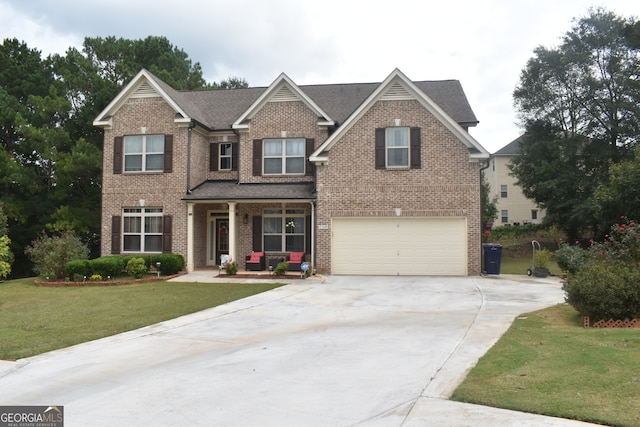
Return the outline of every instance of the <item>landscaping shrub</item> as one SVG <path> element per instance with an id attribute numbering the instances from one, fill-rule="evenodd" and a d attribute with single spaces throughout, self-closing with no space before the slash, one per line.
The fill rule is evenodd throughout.
<path id="1" fill-rule="evenodd" d="M 592 321 L 615 319 L 620 320 L 640 317 L 640 226 L 635 222 L 623 217 L 622 223 L 614 225 L 604 242 L 599 243 L 591 242 L 591 246 L 583 254 L 582 259 L 576 249 L 565 249 L 566 255 L 573 251 L 576 256 L 566 269 L 570 272 L 567 283 L 562 286 L 566 296 L 566 301 L 570 304 L 582 315 L 590 317 Z M 570 271 L 568 267 L 578 269 L 574 272 Z"/>
<path id="2" fill-rule="evenodd" d="M 286 262 L 284 261 L 279 263 L 278 264 L 276 267 L 273 272 L 276 275 L 285 275 L 289 267 L 289 264 Z"/>
<path id="3" fill-rule="evenodd" d="M 66 263 L 64 267 L 67 276 L 71 281 L 75 281 L 76 278 L 81 277 L 83 278 L 90 275 L 91 271 L 91 265 L 89 260 L 74 260 Z"/>
<path id="4" fill-rule="evenodd" d="M 570 245 L 564 242 L 554 255 L 559 267 L 565 272 L 575 274 L 587 258 L 587 252 L 578 245 Z"/>
<path id="5" fill-rule="evenodd" d="M 586 264 L 564 284 L 563 288 L 567 294 L 566 301 L 571 305 L 583 316 L 589 316 L 592 322 L 611 319 L 620 320 L 636 318 L 640 318 L 640 269 L 635 265 L 618 261 L 595 260 Z"/>
<path id="6" fill-rule="evenodd" d="M 225 270 L 229 275 L 233 275 L 237 274 L 238 270 L 238 266 L 236 262 L 234 261 L 228 261 L 225 266 Z"/>
<path id="7" fill-rule="evenodd" d="M 127 274 L 131 277 L 135 279 L 142 278 L 147 271 L 147 267 L 144 258 L 133 258 L 128 261 L 126 268 Z"/>
<path id="8" fill-rule="evenodd" d="M 172 275 L 177 273 L 183 270 L 185 264 L 184 257 L 179 254 L 158 254 L 147 257 L 147 265 L 155 267 L 157 262 L 160 262 L 160 273 L 163 275 Z"/>
<path id="9" fill-rule="evenodd" d="M 25 254 L 27 254 L 34 264 L 34 271 L 41 277 L 46 277 L 50 279 L 61 279 L 65 277 L 65 272 L 64 267 L 67 262 L 80 259 L 87 259 L 89 254 L 89 250 L 85 244 L 76 236 L 71 232 L 65 232 L 58 236 L 49 236 L 44 233 L 32 242 L 25 250 Z"/>
<path id="10" fill-rule="evenodd" d="M 115 255 L 113 256 L 107 256 L 94 259 L 90 261 L 91 273 L 100 275 L 104 278 L 110 277 L 114 278 L 119 276 L 125 268 L 125 264 L 124 257 Z"/>

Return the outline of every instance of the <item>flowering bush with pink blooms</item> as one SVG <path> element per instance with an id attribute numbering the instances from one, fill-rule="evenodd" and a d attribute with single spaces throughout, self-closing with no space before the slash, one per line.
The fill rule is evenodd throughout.
<path id="1" fill-rule="evenodd" d="M 568 272 L 568 279 L 563 288 L 566 294 L 566 301 L 579 311 L 581 315 L 589 316 L 594 322 L 598 320 L 640 318 L 640 225 L 622 216 L 620 223 L 614 225 L 603 242 L 591 242 L 591 246 L 585 250 L 576 245 L 572 247 L 564 246 L 555 253 L 561 268 Z"/>

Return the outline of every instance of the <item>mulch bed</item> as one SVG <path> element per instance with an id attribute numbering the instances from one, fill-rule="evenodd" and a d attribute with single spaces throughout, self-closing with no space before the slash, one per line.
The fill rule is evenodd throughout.
<path id="1" fill-rule="evenodd" d="M 139 283 L 165 281 L 188 273 L 183 272 L 174 275 L 155 277 L 148 277 L 140 279 L 117 279 L 106 281 L 84 281 L 80 282 L 64 281 L 50 281 L 35 279 L 34 282 L 36 286 L 53 287 L 71 287 L 94 286 L 113 286 L 134 284 Z"/>

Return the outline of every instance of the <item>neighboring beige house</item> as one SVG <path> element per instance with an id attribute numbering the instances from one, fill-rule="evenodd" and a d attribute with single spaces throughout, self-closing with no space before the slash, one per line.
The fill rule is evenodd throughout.
<path id="1" fill-rule="evenodd" d="M 508 225 L 519 225 L 531 223 L 536 224 L 541 223 L 544 216 L 544 211 L 537 206 L 533 201 L 525 197 L 520 187 L 516 185 L 516 179 L 509 174 L 510 172 L 507 166 L 511 161 L 520 151 L 520 142 L 522 137 L 519 137 L 492 155 L 490 161 L 489 168 L 484 171 L 491 188 L 490 201 L 497 197 L 498 217 L 494 223 L 494 226 Z"/>
<path id="2" fill-rule="evenodd" d="M 243 268 L 245 257 L 253 251 L 266 253 L 268 264 L 301 250 L 317 272 L 337 274 L 427 275 L 478 275 L 481 270 L 481 239 L 479 173 L 490 154 L 466 131 L 478 123 L 458 80 L 413 82 L 396 68 L 382 83 L 298 85 L 283 73 L 268 87 L 201 91 L 177 91 L 146 70 L 142 70 L 98 116 L 93 124 L 104 129 L 102 228 L 102 254 L 173 252 L 185 255 L 187 270 L 214 268 L 222 255 L 228 255 Z"/>

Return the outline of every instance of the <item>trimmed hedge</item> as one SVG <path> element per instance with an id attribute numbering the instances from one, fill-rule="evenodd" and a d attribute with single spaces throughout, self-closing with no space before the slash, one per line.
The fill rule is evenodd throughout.
<path id="1" fill-rule="evenodd" d="M 76 260 L 65 263 L 64 267 L 65 271 L 65 275 L 70 281 L 74 281 L 74 278 L 84 276 L 89 277 L 94 274 L 99 274 L 105 279 L 108 277 L 117 277 L 125 271 L 127 265 L 132 259 L 139 258 L 143 258 L 147 271 L 150 266 L 156 267 L 156 263 L 160 261 L 160 273 L 163 275 L 173 275 L 178 273 L 184 269 L 185 264 L 184 257 L 179 254 L 157 254 L 155 255 L 114 255 L 106 256 L 90 260 Z"/>

